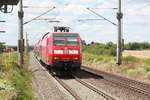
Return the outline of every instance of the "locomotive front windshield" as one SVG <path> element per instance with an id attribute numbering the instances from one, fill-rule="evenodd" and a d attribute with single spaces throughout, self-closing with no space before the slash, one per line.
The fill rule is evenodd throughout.
<path id="1" fill-rule="evenodd" d="M 57 46 L 78 46 L 78 34 L 54 34 L 54 45 Z"/>

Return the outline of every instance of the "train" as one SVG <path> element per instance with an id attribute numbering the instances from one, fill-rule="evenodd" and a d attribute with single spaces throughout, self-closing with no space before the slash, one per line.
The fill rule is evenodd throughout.
<path id="1" fill-rule="evenodd" d="M 38 60 L 47 65 L 48 65 L 49 68 L 55 71 L 60 70 L 72 70 L 74 71 L 80 69 L 82 62 L 82 45 L 81 38 L 79 33 L 71 32 L 69 32 L 70 27 L 56 26 L 54 27 L 54 32 L 48 32 L 40 39 L 38 41 L 35 45 L 34 48 L 34 55 Z"/>
<path id="2" fill-rule="evenodd" d="M 6 52 L 13 52 L 15 50 L 12 48 L 8 48 L 7 47 Z"/>

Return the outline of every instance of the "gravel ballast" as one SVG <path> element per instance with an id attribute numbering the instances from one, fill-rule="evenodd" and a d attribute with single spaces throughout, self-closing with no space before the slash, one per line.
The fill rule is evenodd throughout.
<path id="1" fill-rule="evenodd" d="M 113 96 L 118 98 L 120 100 L 148 100 L 150 99 L 146 96 L 142 96 L 138 93 L 128 89 L 124 87 L 118 86 L 117 84 L 113 84 L 106 80 L 102 78 L 92 75 L 88 73 L 84 72 L 80 71 L 82 72 L 78 72 L 78 77 L 79 75 L 81 79 L 95 86 L 96 86 L 96 87 L 101 89 L 107 93 L 109 93 Z"/>
<path id="2" fill-rule="evenodd" d="M 47 72 L 39 63 L 33 56 L 32 52 L 30 58 L 30 69 L 32 70 L 33 74 L 33 88 L 35 92 L 35 100 L 75 100 L 74 97 L 71 96 L 57 81 L 49 74 Z"/>
<path id="3" fill-rule="evenodd" d="M 33 74 L 33 88 L 35 92 L 35 100 L 75 100 L 75 98 L 66 90 L 51 76 L 48 72 L 34 57 L 32 53 L 31 52 L 30 61 L 30 69 L 32 70 Z M 87 82 L 113 96 L 119 99 L 120 100 L 148 100 L 150 99 L 137 93 L 131 90 L 129 90 L 123 87 L 118 86 L 117 84 L 113 84 L 102 78 L 100 78 L 90 74 L 82 72 L 78 72 L 77 74 L 79 75 L 82 80 Z M 75 79 L 72 78 L 66 79 L 61 78 L 61 80 L 62 80 L 77 93 L 80 98 L 84 100 L 106 100 L 104 97 L 91 90 L 75 80 Z"/>
<path id="4" fill-rule="evenodd" d="M 106 99 L 92 90 L 91 90 L 78 82 L 74 79 L 66 79 L 68 80 L 63 80 L 66 84 L 72 88 L 81 98 L 83 100 L 106 100 Z"/>

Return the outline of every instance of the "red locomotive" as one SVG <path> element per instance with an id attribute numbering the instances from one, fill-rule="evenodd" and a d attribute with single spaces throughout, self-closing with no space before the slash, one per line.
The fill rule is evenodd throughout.
<path id="1" fill-rule="evenodd" d="M 6 52 L 13 52 L 15 50 L 12 48 L 8 48 L 7 47 Z"/>
<path id="2" fill-rule="evenodd" d="M 81 37 L 80 39 L 79 33 L 75 33 L 69 32 L 69 28 L 67 27 L 54 27 L 54 32 L 49 32 L 44 35 L 36 44 L 34 48 L 34 55 L 43 62 L 48 65 L 49 65 L 49 67 L 55 70 L 62 70 L 60 69 L 70 70 L 79 69 L 81 65 L 82 59 L 82 52 L 81 48 L 82 46 L 81 41 Z"/>

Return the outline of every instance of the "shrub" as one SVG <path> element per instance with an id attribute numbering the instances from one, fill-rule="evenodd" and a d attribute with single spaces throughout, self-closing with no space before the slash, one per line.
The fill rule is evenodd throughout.
<path id="1" fill-rule="evenodd" d="M 125 49 L 130 50 L 139 50 L 146 49 L 150 49 L 150 43 L 146 42 L 139 43 L 137 42 L 132 42 L 134 43 L 129 43 L 125 45 Z"/>
<path id="2" fill-rule="evenodd" d="M 96 43 L 85 46 L 83 46 L 83 51 L 89 53 L 97 55 L 107 55 L 116 56 L 116 45 L 111 42 L 109 42 L 105 44 L 100 43 Z"/>

